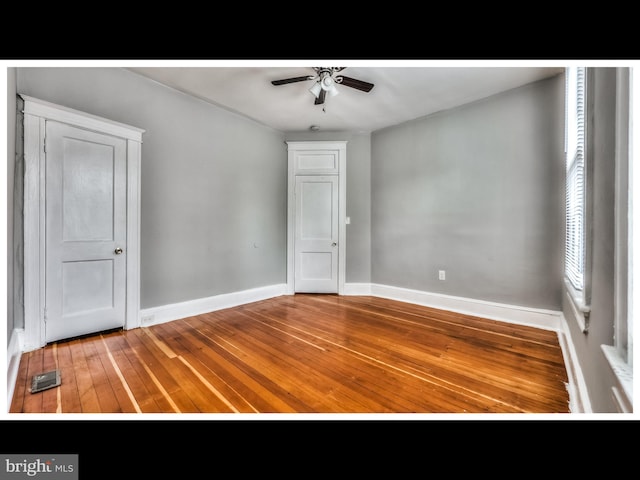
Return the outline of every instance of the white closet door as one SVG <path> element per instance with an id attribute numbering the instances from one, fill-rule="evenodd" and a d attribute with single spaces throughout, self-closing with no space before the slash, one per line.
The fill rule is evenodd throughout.
<path id="1" fill-rule="evenodd" d="M 295 215 L 295 291 L 311 293 L 338 293 L 338 243 L 339 239 L 338 230 L 339 222 L 338 199 L 338 175 L 323 176 L 313 175 L 311 176 L 296 176 L 295 185 L 296 208 Z"/>
<path id="2" fill-rule="evenodd" d="M 46 341 L 49 342 L 124 326 L 126 297 L 127 217 L 127 158 L 126 139 L 98 133 L 53 121 L 46 121 L 46 269 L 45 273 L 46 295 Z"/>

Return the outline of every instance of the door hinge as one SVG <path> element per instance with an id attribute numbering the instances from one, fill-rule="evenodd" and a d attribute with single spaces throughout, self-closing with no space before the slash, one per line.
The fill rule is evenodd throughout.
<path id="1" fill-rule="evenodd" d="M 46 119 L 44 123 L 43 136 L 43 150 L 46 155 L 46 138 L 48 122 Z"/>
<path id="2" fill-rule="evenodd" d="M 43 313 L 43 318 L 46 323 L 47 317 L 47 309 L 45 306 Z"/>

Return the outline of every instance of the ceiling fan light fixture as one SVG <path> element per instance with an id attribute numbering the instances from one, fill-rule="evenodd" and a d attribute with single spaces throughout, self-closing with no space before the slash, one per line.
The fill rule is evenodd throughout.
<path id="1" fill-rule="evenodd" d="M 322 89 L 320 82 L 316 82 L 309 90 L 316 98 L 318 98 Z"/>
<path id="2" fill-rule="evenodd" d="M 335 81 L 329 72 L 323 72 L 321 79 L 319 81 L 321 88 L 327 92 L 330 96 L 334 96 L 339 93 L 335 85 Z"/>
<path id="3" fill-rule="evenodd" d="M 331 75 L 327 72 L 324 72 L 321 79 L 320 80 L 322 89 L 328 91 L 331 89 L 335 82 Z"/>

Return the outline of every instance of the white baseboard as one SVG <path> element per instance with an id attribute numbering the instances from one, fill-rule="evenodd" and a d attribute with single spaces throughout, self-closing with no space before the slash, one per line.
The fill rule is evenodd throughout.
<path id="1" fill-rule="evenodd" d="M 149 308 L 140 310 L 140 325 L 143 327 L 175 320 L 209 312 L 275 297 L 286 294 L 287 284 L 278 284 L 269 286 L 262 287 L 183 302 L 156 307 Z"/>
<path id="2" fill-rule="evenodd" d="M 562 312 L 492 302 L 462 297 L 458 297 L 378 284 L 371 284 L 371 294 L 375 296 L 447 310 L 470 315 L 540 328 L 548 330 L 561 331 L 562 326 L 561 322 Z"/>
<path id="3" fill-rule="evenodd" d="M 458 297 L 378 284 L 362 283 L 345 283 L 344 295 L 375 296 L 458 312 L 481 317 L 557 331 L 562 331 L 562 312 L 490 302 L 462 297 Z M 147 326 L 188 317 L 287 294 L 287 284 L 279 284 L 178 303 L 144 309 L 140 311 L 140 326 Z"/>
<path id="4" fill-rule="evenodd" d="M 24 329 L 13 329 L 8 346 L 7 357 L 7 412 L 9 412 L 16 384 L 21 357 L 24 349 Z"/>
<path id="5" fill-rule="evenodd" d="M 567 388 L 569 392 L 570 404 L 570 413 L 592 413 L 592 410 L 584 377 L 580 366 L 577 360 L 577 355 L 573 343 L 567 340 L 571 338 L 569 327 L 566 319 L 563 314 L 561 317 L 561 330 L 559 333 L 559 339 L 563 354 L 569 382 Z"/>

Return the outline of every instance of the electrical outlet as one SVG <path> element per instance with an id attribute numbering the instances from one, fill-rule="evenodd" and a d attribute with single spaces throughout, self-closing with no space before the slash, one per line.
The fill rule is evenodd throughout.
<path id="1" fill-rule="evenodd" d="M 439 270 L 438 275 L 439 280 L 444 280 L 446 279 L 446 275 L 445 270 Z"/>
<path id="2" fill-rule="evenodd" d="M 144 326 L 145 325 L 153 324 L 155 319 L 155 317 L 152 313 L 151 315 L 148 315 L 142 316 L 141 320 L 141 324 Z"/>

